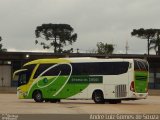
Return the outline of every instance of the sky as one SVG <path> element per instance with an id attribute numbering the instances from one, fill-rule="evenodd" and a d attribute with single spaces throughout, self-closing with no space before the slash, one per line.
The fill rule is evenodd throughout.
<path id="1" fill-rule="evenodd" d="M 132 30 L 135 29 L 143 28 L 147 29 L 152 28 L 160 29 L 160 0 L 0 0 L 0 35 L 3 39 L 2 44 L 3 42 L 4 47 L 8 49 L 8 51 L 31 51 L 29 52 L 47 51 L 42 49 L 42 46 L 35 44 L 36 37 L 34 32 L 37 26 L 44 24 L 50 23 L 55 24 L 70 24 L 74 28 L 74 32 L 78 34 L 77 40 L 72 46 L 68 46 L 63 49 L 73 48 L 75 52 L 77 48 L 82 52 L 91 52 L 97 49 L 96 44 L 100 42 L 111 44 L 113 44 L 115 49 L 114 52 L 116 54 L 120 53 L 122 54 L 126 52 L 125 48 L 127 41 L 129 47 L 128 54 L 143 54 L 147 53 L 147 40 L 138 38 L 131 35 Z M 150 53 L 154 54 L 154 50 Z M 50 52 L 54 50 L 51 48 Z"/>

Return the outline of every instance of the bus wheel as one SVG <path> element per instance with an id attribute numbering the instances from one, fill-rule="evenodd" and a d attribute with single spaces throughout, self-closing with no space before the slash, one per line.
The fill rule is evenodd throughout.
<path id="1" fill-rule="evenodd" d="M 93 99 L 95 103 L 100 104 L 104 104 L 105 102 L 103 95 L 103 92 L 101 91 L 95 91 L 93 94 Z"/>
<path id="2" fill-rule="evenodd" d="M 39 91 L 35 91 L 33 94 L 33 98 L 35 101 L 36 102 L 43 102 L 44 100 L 41 92 Z"/>

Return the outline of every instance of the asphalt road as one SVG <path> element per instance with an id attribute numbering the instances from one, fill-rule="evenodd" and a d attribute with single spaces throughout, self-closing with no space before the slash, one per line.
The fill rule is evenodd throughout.
<path id="1" fill-rule="evenodd" d="M 160 114 L 160 96 L 150 96 L 146 99 L 134 101 L 122 101 L 122 103 L 120 104 L 96 104 L 91 100 L 63 100 L 59 103 L 35 103 L 34 100 L 21 100 L 17 98 L 16 94 L 0 94 L 0 114 L 6 113 L 15 114 L 142 114 Z"/>

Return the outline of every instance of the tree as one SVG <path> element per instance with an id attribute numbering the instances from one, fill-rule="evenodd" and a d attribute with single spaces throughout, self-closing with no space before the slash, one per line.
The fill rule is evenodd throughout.
<path id="1" fill-rule="evenodd" d="M 4 48 L 3 47 L 2 43 L 0 43 L 0 48 L 0 52 L 6 52 L 8 50 Z M 0 42 L 1 42 L 2 41 L 2 37 L 0 35 Z"/>
<path id="2" fill-rule="evenodd" d="M 111 44 L 104 43 L 100 42 L 97 43 L 97 49 L 98 47 L 97 52 L 100 54 L 112 54 L 114 50 L 114 46 Z"/>
<path id="3" fill-rule="evenodd" d="M 150 49 L 154 49 L 156 53 L 156 55 L 160 55 L 160 29 L 155 29 L 155 31 L 156 33 L 154 38 L 150 40 Z"/>
<path id="4" fill-rule="evenodd" d="M 132 36 L 134 36 L 138 37 L 142 39 L 147 39 L 147 48 L 148 54 L 149 56 L 150 44 L 150 40 L 154 38 L 152 37 L 154 37 L 156 33 L 155 29 L 145 29 L 142 28 L 138 29 L 133 29 L 133 31 L 131 33 Z"/>
<path id="5" fill-rule="evenodd" d="M 51 24 L 42 24 L 42 25 L 37 27 L 35 31 L 36 38 L 42 38 L 46 40 L 46 42 L 41 42 L 39 43 L 38 39 L 37 41 L 36 39 L 35 43 L 38 44 L 38 42 L 41 46 L 42 45 L 44 49 L 48 49 L 52 47 L 54 48 L 54 53 L 59 53 L 63 52 L 63 47 L 67 45 L 72 45 L 72 43 L 76 41 L 77 37 L 77 34 L 72 32 L 75 30 L 69 25 L 67 24 L 53 24 L 49 23 Z M 48 42 L 50 43 L 47 43 Z"/>
<path id="6" fill-rule="evenodd" d="M 68 53 L 66 54 L 73 53 L 73 48 L 72 48 L 68 50 L 64 50 L 63 53 Z"/>

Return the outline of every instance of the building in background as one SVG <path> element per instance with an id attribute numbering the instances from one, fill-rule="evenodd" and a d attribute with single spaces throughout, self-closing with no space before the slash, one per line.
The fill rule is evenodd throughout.
<path id="1" fill-rule="evenodd" d="M 108 58 L 136 58 L 145 59 L 149 62 L 150 68 L 149 89 L 160 89 L 160 56 L 154 55 L 148 55 L 130 54 L 115 54 L 109 55 L 107 56 L 98 54 L 82 53 L 61 54 L 49 53 L 43 53 L 25 52 L 1 52 L 0 55 L 0 87 L 16 87 L 17 85 L 17 81 L 12 79 L 13 72 L 21 68 L 24 63 L 37 59 L 48 58 L 54 58 L 73 57 L 87 57 Z"/>

